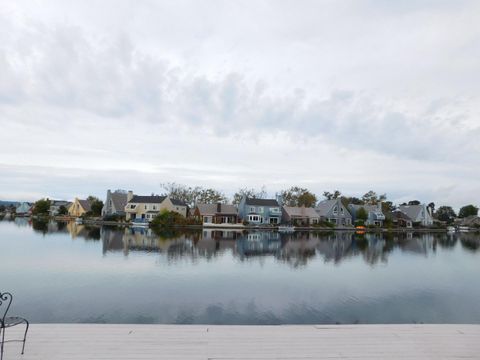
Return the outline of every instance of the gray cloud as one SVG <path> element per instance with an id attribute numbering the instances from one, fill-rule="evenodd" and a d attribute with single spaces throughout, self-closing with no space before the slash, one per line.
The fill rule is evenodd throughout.
<path id="1" fill-rule="evenodd" d="M 52 166 L 70 172 L 69 161 L 73 161 L 84 170 L 103 166 L 118 169 L 134 166 L 137 158 L 146 168 L 138 173 L 143 180 L 152 169 L 175 180 L 175 176 L 191 182 L 207 180 L 229 189 L 235 177 L 220 172 L 217 178 L 202 174 L 201 167 L 209 168 L 211 160 L 195 157 L 199 146 L 216 152 L 215 146 L 224 146 L 221 161 L 228 167 L 232 157 L 239 164 L 238 181 L 257 184 L 312 183 L 316 186 L 336 186 L 320 168 L 310 175 L 300 167 L 330 157 L 333 167 L 330 171 L 359 181 L 354 187 L 342 177 L 336 181 L 354 191 L 379 186 L 402 195 L 389 175 L 392 167 L 403 165 L 406 172 L 429 168 L 429 174 L 420 173 L 410 181 L 420 182 L 422 195 L 442 197 L 429 185 L 445 168 L 453 171 L 438 184 L 439 189 L 459 189 L 463 181 L 456 174 L 480 175 L 470 169 L 479 165 L 479 70 L 477 61 L 480 27 L 471 20 L 477 3 L 465 1 L 455 6 L 450 2 L 412 2 L 396 5 L 382 1 L 357 2 L 351 7 L 327 3 L 265 2 L 253 8 L 235 3 L 214 2 L 218 9 L 216 17 L 194 4 L 141 3 L 133 9 L 128 2 L 122 2 L 101 19 L 82 3 L 73 3 L 71 13 L 60 4 L 38 8 L 33 4 L 8 5 L 0 13 L 0 123 L 8 139 L 19 139 L 20 151 L 9 148 L 0 158 L 0 164 L 13 171 L 11 166 Z M 368 181 L 360 168 L 343 169 L 346 159 L 351 162 L 390 164 L 386 168 L 376 167 L 374 180 Z M 199 164 L 196 170 L 173 170 L 166 165 L 162 153 L 178 162 L 188 162 L 191 157 Z M 285 169 L 298 172 L 297 178 L 274 171 L 276 158 L 264 151 L 276 151 Z M 273 171 L 278 179 L 265 179 L 245 170 L 251 164 L 265 177 Z M 305 155 L 297 169 L 292 153 L 303 148 Z M 99 14 L 107 14 L 108 3 L 97 7 Z M 165 144 L 168 137 L 176 139 L 166 152 Z M 254 156 L 262 157 L 271 162 L 264 166 Z M 198 144 L 199 135 L 208 141 L 208 145 Z M 196 11 L 183 12 L 187 4 Z M 17 142 L 7 139 L 7 145 L 14 146 Z"/>

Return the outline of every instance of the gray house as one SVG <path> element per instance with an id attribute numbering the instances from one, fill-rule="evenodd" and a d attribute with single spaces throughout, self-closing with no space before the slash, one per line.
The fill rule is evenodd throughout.
<path id="1" fill-rule="evenodd" d="M 385 216 L 382 210 L 382 204 L 378 203 L 377 205 L 368 205 L 370 204 L 361 205 L 349 204 L 348 206 L 349 210 L 352 215 L 353 220 L 354 224 L 357 219 L 358 221 L 357 215 L 358 211 L 362 208 L 367 212 L 368 216 L 366 222 L 365 220 L 365 225 L 383 226 L 383 222 L 385 221 Z"/>
<path id="2" fill-rule="evenodd" d="M 352 216 L 348 210 L 343 204 L 340 199 L 333 199 L 331 200 L 326 200 L 319 202 L 315 210 L 318 214 L 320 218 L 320 221 L 330 222 L 339 226 L 348 226 L 352 225 Z"/>
<path id="3" fill-rule="evenodd" d="M 433 225 L 433 218 L 431 214 L 429 209 L 425 203 L 420 205 L 399 205 L 398 209 L 412 219 L 412 222 L 421 224 L 423 226 L 429 226 Z"/>
<path id="4" fill-rule="evenodd" d="M 102 216 L 116 215 L 125 216 L 125 207 L 127 203 L 127 192 L 119 190 L 112 192 L 109 189 L 107 192 L 106 200 L 102 209 Z"/>
<path id="5" fill-rule="evenodd" d="M 274 199 L 258 199 L 243 197 L 238 206 L 238 214 L 241 219 L 251 224 L 257 225 L 266 224 L 280 224 L 282 216 L 282 212 L 281 207 L 278 201 Z"/>

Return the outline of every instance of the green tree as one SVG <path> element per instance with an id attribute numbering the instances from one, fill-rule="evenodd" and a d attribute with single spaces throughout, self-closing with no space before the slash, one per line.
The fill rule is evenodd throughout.
<path id="1" fill-rule="evenodd" d="M 221 192 L 215 189 L 209 188 L 203 188 L 199 186 L 191 187 L 183 184 L 179 184 L 173 182 L 169 183 L 164 183 L 160 186 L 165 190 L 165 194 L 175 199 L 180 200 L 184 202 L 192 209 L 197 203 L 216 203 L 220 202 L 223 203 L 227 202 L 227 197 Z"/>
<path id="2" fill-rule="evenodd" d="M 408 204 L 409 205 L 419 205 L 422 203 L 418 200 L 411 200 L 413 201 L 409 201 Z"/>
<path id="3" fill-rule="evenodd" d="M 471 205 L 467 205 L 461 208 L 459 212 L 459 217 L 462 218 L 463 218 L 474 215 L 478 215 L 478 207 L 473 206 L 475 205 L 469 204 Z"/>
<path id="4" fill-rule="evenodd" d="M 368 219 L 368 213 L 365 208 L 362 207 L 358 209 L 356 213 L 356 218 L 360 220 L 365 221 Z"/>
<path id="5" fill-rule="evenodd" d="M 327 200 L 331 200 L 339 198 L 341 196 L 341 192 L 338 190 L 334 190 L 333 194 L 327 191 L 324 192 L 323 195 Z"/>
<path id="6" fill-rule="evenodd" d="M 316 196 L 307 189 L 298 187 L 299 186 L 294 186 L 288 189 L 280 191 L 280 195 L 282 198 L 283 204 L 287 206 L 300 206 L 311 207 L 315 206 L 317 200 Z"/>
<path id="7" fill-rule="evenodd" d="M 48 215 L 49 213 L 51 203 L 49 199 L 42 199 L 35 202 L 32 212 L 34 215 Z"/>
<path id="8" fill-rule="evenodd" d="M 63 205 L 62 204 L 59 208 L 58 213 L 56 214 L 61 215 L 67 215 L 68 213 L 68 209 Z"/>
<path id="9" fill-rule="evenodd" d="M 362 200 L 365 204 L 375 205 L 386 200 L 387 198 L 386 194 L 377 195 L 377 193 L 371 190 L 370 191 L 363 195 Z"/>
<path id="10" fill-rule="evenodd" d="M 262 187 L 258 192 L 256 189 L 252 188 L 242 188 L 237 191 L 233 196 L 233 204 L 238 205 L 244 196 L 250 198 L 262 199 L 266 198 L 267 194 L 265 187 L 266 186 L 262 186 Z"/>
<path id="11" fill-rule="evenodd" d="M 438 220 L 443 221 L 448 223 L 452 223 L 456 216 L 456 214 L 452 207 L 448 206 L 440 206 L 435 213 L 435 216 Z"/>
<path id="12" fill-rule="evenodd" d="M 97 217 L 101 215 L 101 212 L 104 205 L 102 201 L 96 197 L 92 196 L 88 196 L 87 200 L 90 204 L 91 209 L 89 215 Z"/>
<path id="13" fill-rule="evenodd" d="M 173 211 L 163 210 L 152 220 L 151 225 L 153 227 L 160 228 L 167 227 L 171 227 L 177 225 L 185 225 L 186 223 L 186 218 L 182 216 L 182 215 L 178 213 Z"/>
<path id="14" fill-rule="evenodd" d="M 4 205 L 0 205 L 0 212 L 5 212 L 6 208 Z"/>

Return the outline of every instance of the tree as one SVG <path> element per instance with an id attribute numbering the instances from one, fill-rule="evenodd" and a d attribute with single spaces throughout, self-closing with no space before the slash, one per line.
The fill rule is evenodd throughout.
<path id="1" fill-rule="evenodd" d="M 382 202 L 382 212 L 386 213 L 391 212 L 394 210 L 395 210 L 395 206 L 393 205 L 392 201 L 384 201 L 386 202 Z"/>
<path id="2" fill-rule="evenodd" d="M 371 190 L 370 191 L 363 195 L 362 200 L 365 204 L 375 205 L 386 200 L 387 198 L 386 194 L 378 195 L 377 194 L 377 193 Z"/>
<path id="3" fill-rule="evenodd" d="M 413 201 L 409 201 L 408 204 L 409 205 L 420 205 L 421 203 L 420 201 L 416 200 L 411 200 Z"/>
<path id="4" fill-rule="evenodd" d="M 360 199 L 356 197 L 349 197 L 341 196 L 341 200 L 342 204 L 346 207 L 350 204 L 360 205 L 364 205 L 364 202 Z"/>
<path id="5" fill-rule="evenodd" d="M 0 212 L 5 212 L 6 208 L 4 205 L 0 205 Z"/>
<path id="6" fill-rule="evenodd" d="M 196 199 L 196 203 L 209 203 L 207 204 L 216 203 L 226 203 L 227 199 L 225 195 L 219 191 L 216 190 L 211 188 L 206 188 L 208 189 L 201 189 L 198 194 Z"/>
<path id="7" fill-rule="evenodd" d="M 265 187 L 266 186 L 262 186 L 261 190 L 257 191 L 256 189 L 250 188 L 242 188 L 240 189 L 234 194 L 233 199 L 233 204 L 238 205 L 243 197 L 262 199 L 266 198 L 267 194 Z"/>
<path id="8" fill-rule="evenodd" d="M 356 213 L 356 218 L 360 220 L 365 221 L 368 219 L 368 213 L 365 209 L 365 208 L 362 207 L 358 209 Z"/>
<path id="9" fill-rule="evenodd" d="M 59 208 L 58 213 L 56 214 L 61 215 L 67 215 L 68 213 L 68 209 L 63 205 L 62 204 Z"/>
<path id="10" fill-rule="evenodd" d="M 42 199 L 35 202 L 32 212 L 34 215 L 48 215 L 49 213 L 51 203 L 49 199 Z"/>
<path id="11" fill-rule="evenodd" d="M 165 210 L 161 211 L 152 221 L 150 226 L 158 228 L 161 227 L 170 227 L 176 225 L 185 225 L 186 223 L 186 218 L 184 217 L 180 214 L 174 211 L 169 211 L 165 209 Z"/>
<path id="12" fill-rule="evenodd" d="M 90 215 L 93 216 L 100 216 L 101 214 L 102 209 L 104 205 L 102 201 L 99 199 L 93 196 L 89 196 L 87 199 L 87 200 L 90 204 L 91 209 L 90 211 Z"/>
<path id="13" fill-rule="evenodd" d="M 217 190 L 210 188 L 203 188 L 198 186 L 192 187 L 187 186 L 183 184 L 178 184 L 173 182 L 171 183 L 165 183 L 160 186 L 166 191 L 166 195 L 170 196 L 172 198 L 183 201 L 191 208 L 195 207 L 196 203 L 217 203 L 219 202 L 223 203 L 227 202 L 226 196 L 221 192 Z"/>
<path id="14" fill-rule="evenodd" d="M 288 189 L 280 191 L 280 195 L 282 198 L 283 204 L 287 206 L 299 206 L 311 207 L 315 206 L 317 200 L 316 196 L 305 188 L 301 188 L 297 186 L 294 186 Z"/>
<path id="15" fill-rule="evenodd" d="M 341 196 L 341 192 L 338 190 L 334 190 L 333 194 L 327 191 L 324 192 L 323 195 L 327 200 L 331 200 L 339 198 Z"/>
<path id="16" fill-rule="evenodd" d="M 454 219 L 456 216 L 456 214 L 452 207 L 448 206 L 440 206 L 435 213 L 435 216 L 438 220 L 449 223 L 452 223 Z"/>
<path id="17" fill-rule="evenodd" d="M 471 205 L 467 205 L 461 208 L 459 212 L 459 217 L 462 218 L 463 218 L 474 215 L 474 216 L 478 215 L 478 211 L 479 209 L 473 205 L 469 204 Z"/>

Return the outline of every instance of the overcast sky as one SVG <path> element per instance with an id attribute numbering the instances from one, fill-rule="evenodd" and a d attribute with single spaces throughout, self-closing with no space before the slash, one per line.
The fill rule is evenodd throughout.
<path id="1" fill-rule="evenodd" d="M 0 200 L 34 200 L 44 196 L 70 199 L 94 194 L 103 198 L 107 189 L 130 189 L 139 194 L 161 193 L 160 183 L 171 182 L 215 187 L 230 195 L 240 187 L 266 187 L 270 194 L 291 185 L 305 186 L 320 195 L 325 190 L 339 189 L 347 195 L 361 195 L 371 189 L 388 195 L 395 203 L 413 199 L 457 206 L 480 201 L 480 2 L 459 0 L 245 1 L 20 1 L 0 2 Z"/>

